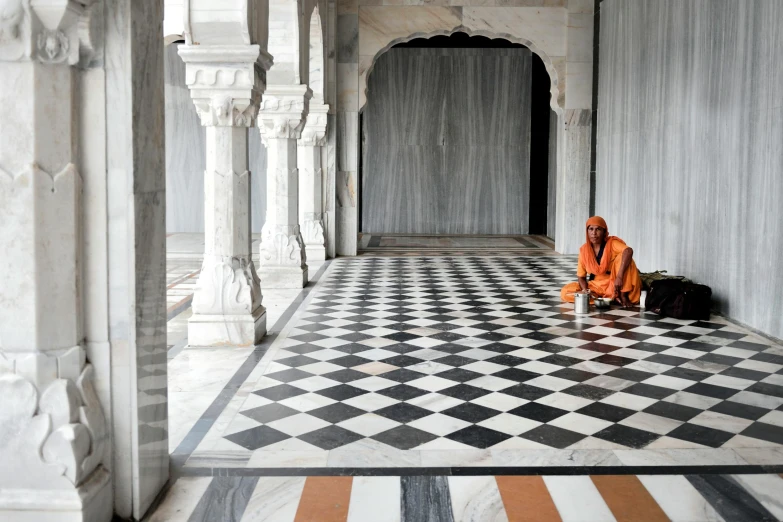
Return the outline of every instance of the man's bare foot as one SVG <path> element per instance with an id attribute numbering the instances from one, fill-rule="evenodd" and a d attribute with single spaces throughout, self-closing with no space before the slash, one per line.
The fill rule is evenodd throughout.
<path id="1" fill-rule="evenodd" d="M 620 302 L 623 308 L 628 308 L 632 306 L 632 304 L 628 296 L 628 293 L 621 293 L 620 296 Z"/>

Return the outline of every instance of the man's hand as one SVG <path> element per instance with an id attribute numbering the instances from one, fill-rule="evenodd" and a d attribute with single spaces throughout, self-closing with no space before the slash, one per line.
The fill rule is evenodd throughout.
<path id="1" fill-rule="evenodd" d="M 621 293 L 621 290 L 623 282 L 623 278 L 618 276 L 615 280 L 614 283 L 614 298 L 619 298 Z"/>

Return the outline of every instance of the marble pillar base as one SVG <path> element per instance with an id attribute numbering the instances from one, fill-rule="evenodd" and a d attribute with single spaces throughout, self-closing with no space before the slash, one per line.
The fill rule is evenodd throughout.
<path id="1" fill-rule="evenodd" d="M 322 244 L 306 244 L 305 247 L 306 247 L 307 259 L 309 261 L 322 261 L 326 260 L 326 247 Z"/>
<path id="2" fill-rule="evenodd" d="M 242 315 L 223 315 L 195 314 L 188 320 L 188 345 L 193 346 L 246 346 L 258 344 L 266 333 L 266 314 L 264 306 L 259 306 L 252 314 Z"/>
<path id="3" fill-rule="evenodd" d="M 309 279 L 308 269 L 307 264 L 301 267 L 297 266 L 262 266 L 259 272 L 259 276 L 262 288 L 280 289 L 303 288 L 307 283 Z"/>
<path id="4" fill-rule="evenodd" d="M 0 491 L 0 520 L 7 522 L 108 522 L 112 520 L 113 512 L 113 494 L 109 472 L 100 466 L 80 487 L 71 489 L 57 489 L 47 490 L 43 488 L 34 490 L 24 489 L 15 490 L 7 489 Z"/>

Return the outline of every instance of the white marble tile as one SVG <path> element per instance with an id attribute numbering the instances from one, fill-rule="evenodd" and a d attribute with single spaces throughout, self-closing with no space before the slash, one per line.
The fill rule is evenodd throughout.
<path id="1" fill-rule="evenodd" d="M 421 452 L 414 450 L 400 450 L 372 439 L 366 438 L 329 451 L 328 462 L 328 467 L 416 467 L 421 466 Z"/>
<path id="2" fill-rule="evenodd" d="M 624 466 L 657 466 L 720 465 L 747 465 L 747 462 L 732 449 L 694 448 L 687 449 L 648 449 L 634 450 L 620 449 L 613 451 Z"/>
<path id="3" fill-rule="evenodd" d="M 781 500 L 781 491 L 783 491 L 783 478 L 775 474 L 769 474 L 767 475 L 732 475 L 736 480 L 778 520 L 783 520 L 783 500 Z"/>
<path id="4" fill-rule="evenodd" d="M 574 412 L 571 412 L 547 423 L 550 425 L 587 435 L 591 435 L 612 425 L 610 422 Z"/>
<path id="5" fill-rule="evenodd" d="M 248 502 L 241 520 L 243 522 L 293 522 L 304 486 L 306 477 L 260 477 Z"/>
<path id="6" fill-rule="evenodd" d="M 494 476 L 476 477 L 449 477 L 448 481 L 453 513 L 455 521 L 474 522 L 509 522 Z"/>
<path id="7" fill-rule="evenodd" d="M 698 521 L 720 522 L 724 520 L 698 492 L 685 477 L 670 475 L 638 475 L 639 479 L 658 504 L 673 522 L 689 522 Z"/>
<path id="8" fill-rule="evenodd" d="M 589 476 L 544 476 L 543 479 L 563 521 L 564 522 L 614 522 L 615 519 L 599 492 L 591 480 Z"/>
<path id="9" fill-rule="evenodd" d="M 471 423 L 449 416 L 437 413 L 406 423 L 410 426 L 440 436 L 444 436 L 471 425 Z"/>
<path id="10" fill-rule="evenodd" d="M 284 468 L 323 467 L 327 465 L 328 452 L 311 446 L 314 449 L 308 450 L 282 449 L 275 449 L 278 445 L 273 445 L 260 450 L 254 451 L 247 462 L 247 468 L 273 468 L 277 467 Z"/>
<path id="11" fill-rule="evenodd" d="M 617 466 L 623 465 L 612 450 L 602 449 L 559 450 L 550 448 L 534 450 L 535 446 L 521 448 L 527 451 L 519 451 L 515 449 L 502 449 L 492 448 L 491 451 L 496 464 L 500 466 Z"/>
<path id="12" fill-rule="evenodd" d="M 352 482 L 351 497 L 348 514 L 347 522 L 362 522 L 371 520 L 375 522 L 399 522 L 401 518 L 401 507 L 400 478 L 393 477 L 355 477 Z"/>

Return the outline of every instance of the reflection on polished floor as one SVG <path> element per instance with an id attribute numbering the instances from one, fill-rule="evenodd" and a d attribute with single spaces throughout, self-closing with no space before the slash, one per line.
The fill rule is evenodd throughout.
<path id="1" fill-rule="evenodd" d="M 716 317 L 702 322 L 667 319 L 634 308 L 579 316 L 559 300 L 559 286 L 573 278 L 574 257 L 426 257 L 341 258 L 310 269 L 314 280 L 302 291 L 265 292 L 264 303 L 271 312 L 270 334 L 257 348 L 185 348 L 183 338 L 189 309 L 181 310 L 193 268 L 169 259 L 170 281 L 170 384 L 171 446 L 176 480 L 150 520 L 526 520 L 524 513 L 542 513 L 540 520 L 602 520 L 773 520 L 783 517 L 783 479 L 770 473 L 783 472 L 783 348 Z M 388 518 L 367 518 L 367 509 L 389 504 Z"/>

